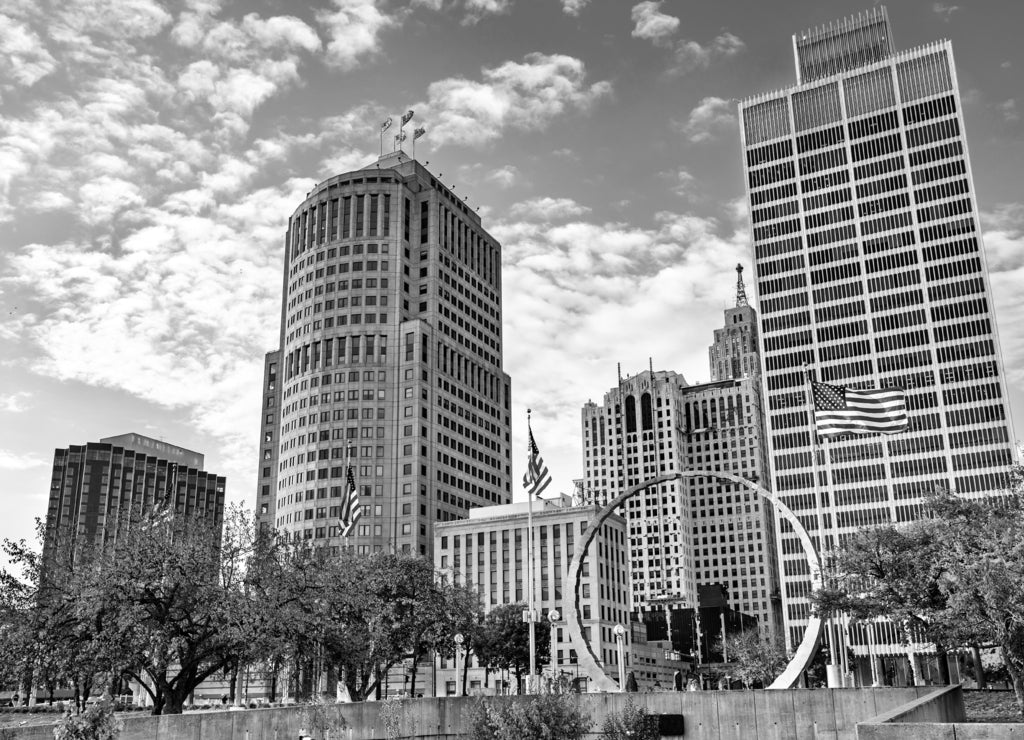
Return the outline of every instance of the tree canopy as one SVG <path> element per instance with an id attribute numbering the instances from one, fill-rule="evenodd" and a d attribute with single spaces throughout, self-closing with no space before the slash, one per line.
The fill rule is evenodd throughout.
<path id="1" fill-rule="evenodd" d="M 948 647 L 976 643 L 999 645 L 1020 706 L 1024 714 L 1024 470 L 1015 465 L 1010 473 L 1011 488 L 1001 495 L 979 498 L 938 491 L 927 499 L 924 519 L 905 525 L 886 525 L 862 530 L 846 541 L 835 559 L 833 584 L 816 595 L 817 608 L 824 613 L 841 610 L 861 618 L 886 617 L 910 630 L 917 630 L 936 645 L 941 655 Z"/>

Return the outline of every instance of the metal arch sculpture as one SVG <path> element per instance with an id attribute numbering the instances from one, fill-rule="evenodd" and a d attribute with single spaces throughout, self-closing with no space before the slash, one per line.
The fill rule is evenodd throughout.
<path id="1" fill-rule="evenodd" d="M 731 473 L 699 469 L 661 475 L 644 481 L 631 487 L 610 502 L 592 518 L 577 545 L 566 578 L 573 586 L 573 595 L 567 621 L 571 647 L 576 650 L 579 667 L 589 678 L 597 691 L 612 692 L 621 691 L 619 685 L 602 670 L 590 645 L 583 637 L 580 608 L 581 565 L 588 549 L 601 527 L 617 508 L 638 493 L 652 486 L 682 478 L 713 477 L 744 485 L 772 503 L 776 509 L 791 525 L 799 538 L 810 567 L 812 591 L 821 586 L 820 559 L 809 535 L 794 513 L 771 492 L 754 482 Z M 802 640 L 786 669 L 774 680 L 768 689 L 788 689 L 796 685 L 802 672 L 809 666 L 819 645 L 824 624 L 818 616 L 811 615 Z"/>

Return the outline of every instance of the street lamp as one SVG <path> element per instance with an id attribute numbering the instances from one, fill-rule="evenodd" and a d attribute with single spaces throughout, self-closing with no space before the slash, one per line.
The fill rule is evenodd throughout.
<path id="1" fill-rule="evenodd" d="M 549 660 L 551 668 L 551 680 L 553 684 L 558 674 L 558 663 L 556 659 L 555 642 L 556 629 L 555 625 L 561 618 L 560 612 L 556 609 L 551 609 L 547 615 L 550 625 L 549 648 Z"/>
<path id="2" fill-rule="evenodd" d="M 456 646 L 455 651 L 456 688 L 455 696 L 461 696 L 462 694 L 460 686 L 462 678 L 462 671 L 460 665 L 460 660 L 462 652 L 462 648 L 464 641 L 464 636 L 460 633 L 456 633 L 453 638 Z"/>
<path id="3" fill-rule="evenodd" d="M 617 645 L 619 670 L 619 685 L 621 693 L 626 691 L 625 647 L 625 640 L 626 628 L 621 624 L 616 624 L 613 631 Z"/>

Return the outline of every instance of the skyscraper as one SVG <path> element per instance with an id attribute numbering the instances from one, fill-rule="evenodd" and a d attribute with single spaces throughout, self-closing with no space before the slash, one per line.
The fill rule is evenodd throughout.
<path id="1" fill-rule="evenodd" d="M 752 223 L 773 490 L 799 515 L 822 549 L 835 548 L 846 534 L 866 525 L 913 520 L 920 516 L 922 496 L 939 486 L 976 496 L 1000 491 L 1014 453 L 1002 365 L 951 43 L 947 40 L 897 53 L 884 7 L 861 15 L 793 36 L 797 85 L 742 102 L 740 112 L 745 179 Z M 903 434 L 839 437 L 816 449 L 804 367 L 818 381 L 855 388 L 905 387 L 911 427 Z M 779 524 L 788 644 L 797 643 L 807 622 L 810 579 L 794 534 Z"/>
<path id="2" fill-rule="evenodd" d="M 196 515 L 205 517 L 219 526 L 222 522 L 225 499 L 225 478 L 203 470 L 204 455 L 142 435 L 131 433 L 55 450 L 44 538 L 44 561 L 55 546 L 71 547 L 75 553 L 84 547 L 99 546 L 116 537 L 118 530 L 129 518 L 136 517 L 157 507 L 165 507 L 179 515 Z"/>
<path id="3" fill-rule="evenodd" d="M 742 278 L 738 275 L 736 305 L 725 310 L 723 328 L 714 330 L 715 343 L 708 349 L 713 381 L 691 386 L 679 373 L 648 370 L 623 379 L 605 395 L 603 406 L 589 401 L 582 409 L 584 460 L 583 488 L 588 498 L 603 503 L 641 481 L 666 473 L 700 469 L 728 472 L 766 483 L 761 394 L 758 381 L 757 312 L 748 304 Z M 623 513 L 629 530 L 632 609 L 639 612 L 695 607 L 699 585 L 721 584 L 728 590 L 730 607 L 757 617 L 764 636 L 773 635 L 780 626 L 775 531 L 771 508 L 745 487 L 707 475 L 662 483 L 627 502 Z"/>
<path id="4" fill-rule="evenodd" d="M 433 522 L 465 518 L 471 507 L 510 502 L 510 379 L 502 370 L 501 247 L 482 227 L 479 216 L 421 165 L 397 151 L 361 170 L 334 176 L 316 186 L 289 219 L 285 242 L 280 351 L 267 356 L 263 389 L 261 471 L 257 502 L 258 517 L 293 536 L 327 546 L 354 546 L 359 553 L 385 549 L 430 554 Z M 350 536 L 342 540 L 341 510 L 351 469 L 361 515 Z"/>

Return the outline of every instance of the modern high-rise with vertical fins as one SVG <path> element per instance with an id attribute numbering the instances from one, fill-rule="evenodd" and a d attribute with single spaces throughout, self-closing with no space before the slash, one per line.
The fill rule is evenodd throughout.
<path id="1" fill-rule="evenodd" d="M 897 52 L 885 8 L 880 8 L 793 36 L 797 85 L 747 100 L 740 105 L 744 173 L 751 216 L 773 489 L 799 516 L 821 549 L 830 550 L 861 526 L 918 519 L 923 496 L 939 487 L 981 497 L 1004 489 L 1015 451 L 1002 362 L 951 42 L 941 41 Z M 857 388 L 904 387 L 907 394 L 910 429 L 897 435 L 850 435 L 829 441 L 815 452 L 804 366 L 818 381 Z M 777 519 L 788 644 L 795 645 L 801 637 L 810 610 L 808 569 L 795 535 Z M 853 629 L 849 641 L 863 655 L 866 636 Z M 883 642 L 896 637 L 888 633 L 875 636 Z"/>
<path id="2" fill-rule="evenodd" d="M 392 551 L 431 555 L 433 522 L 465 518 L 470 508 L 511 502 L 510 421 L 510 378 L 502 369 L 501 246 L 482 226 L 479 215 L 419 163 L 397 151 L 360 170 L 335 176 L 315 186 L 288 220 L 284 249 L 280 349 L 266 355 L 261 418 L 260 472 L 256 506 L 259 521 L 319 547 L 352 547 L 357 552 Z M 350 536 L 342 539 L 340 515 L 349 465 L 359 494 L 361 517 Z"/>

